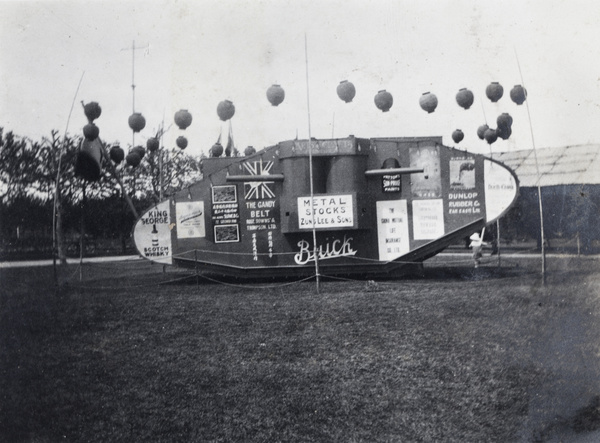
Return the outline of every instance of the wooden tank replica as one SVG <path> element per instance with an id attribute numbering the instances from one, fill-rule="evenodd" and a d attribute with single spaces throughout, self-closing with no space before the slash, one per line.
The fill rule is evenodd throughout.
<path id="1" fill-rule="evenodd" d="M 140 254 L 151 261 L 195 268 L 205 274 L 250 278 L 309 276 L 315 274 L 315 254 L 321 275 L 399 275 L 408 267 L 418 264 L 496 220 L 508 210 L 517 198 L 518 182 L 514 173 L 504 165 L 486 157 L 442 145 L 441 137 L 425 137 L 359 138 L 350 136 L 346 138 L 284 141 L 245 157 L 207 158 L 203 164 L 203 179 L 149 209 L 138 221 L 134 229 L 134 241 Z M 311 157 L 313 187 L 311 196 Z"/>

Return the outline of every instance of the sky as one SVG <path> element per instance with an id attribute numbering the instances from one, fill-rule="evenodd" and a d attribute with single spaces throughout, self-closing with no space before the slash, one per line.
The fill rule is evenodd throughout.
<path id="1" fill-rule="evenodd" d="M 54 130 L 79 135 L 87 122 L 80 102 L 98 101 L 103 111 L 97 122 L 102 141 L 127 147 L 145 143 L 163 123 L 167 130 L 162 143 L 171 149 L 181 134 L 190 141 L 186 152 L 195 155 L 206 154 L 221 134 L 226 139 L 230 124 L 236 146 L 241 151 L 250 144 L 258 149 L 298 137 L 337 138 L 352 134 L 359 137 L 442 136 L 444 144 L 478 153 L 550 147 L 600 142 L 600 8 L 593 0 L 477 0 L 221 0 L 73 1 L 63 0 L 30 1 L 0 0 L 0 128 L 38 141 Z M 513 117 L 512 137 L 490 145 L 476 136 L 478 126 L 485 124 L 496 128 L 496 117 L 505 111 Z M 335 91 L 341 80 L 352 81 L 358 93 L 351 103 L 341 101 Z M 383 88 L 392 94 L 395 102 L 389 112 L 381 112 L 374 104 L 374 95 Z M 468 111 L 459 107 L 454 98 L 459 89 L 467 87 L 475 93 L 475 103 Z M 266 99 L 266 89 L 274 83 L 284 87 L 285 101 L 275 108 Z M 216 114 L 217 105 L 225 99 L 233 102 L 237 111 L 230 122 L 222 122 Z M 419 108 L 419 97 L 426 92 L 435 93 L 440 104 L 431 115 Z M 193 115 L 192 125 L 183 132 L 173 122 L 174 113 L 185 108 Z M 494 104 L 484 95 L 487 84 L 498 81 L 504 88 L 504 97 Z M 508 95 L 515 84 L 523 84 L 528 92 L 528 102 L 518 107 Z M 146 118 L 146 128 L 134 136 L 127 123 L 134 109 Z M 455 129 L 464 130 L 465 139 L 457 146 L 450 136 Z M 131 86 L 135 84 L 135 106 Z"/>

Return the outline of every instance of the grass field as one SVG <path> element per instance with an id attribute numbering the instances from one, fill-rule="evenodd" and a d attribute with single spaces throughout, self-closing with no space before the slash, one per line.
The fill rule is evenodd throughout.
<path id="1" fill-rule="evenodd" d="M 0 269 L 0 441 L 15 442 L 221 441 L 260 442 L 498 441 L 566 441 L 593 436 L 600 428 L 599 346 L 600 342 L 600 263 L 596 257 L 549 260 L 545 285 L 539 275 L 539 259 L 503 260 L 502 269 L 490 263 L 476 270 L 462 263 L 427 262 L 423 278 L 381 281 L 324 281 L 317 295 L 314 283 L 225 285 L 180 278 L 189 275 L 141 262 L 85 265 L 80 274 L 75 266 L 60 270 L 61 288 L 54 288 L 52 267 Z"/>

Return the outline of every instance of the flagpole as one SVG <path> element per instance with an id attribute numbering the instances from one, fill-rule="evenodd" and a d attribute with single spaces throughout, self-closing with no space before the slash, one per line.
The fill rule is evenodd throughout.
<path id="1" fill-rule="evenodd" d="M 306 78 L 307 102 L 308 128 L 308 133 L 309 171 L 310 190 L 311 210 L 311 217 L 314 254 L 316 285 L 317 294 L 319 294 L 320 286 L 319 261 L 314 212 L 314 196 L 313 173 L 312 144 L 310 110 L 309 78 L 308 71 L 308 62 L 307 39 L 306 32 L 305 34 L 305 56 Z"/>

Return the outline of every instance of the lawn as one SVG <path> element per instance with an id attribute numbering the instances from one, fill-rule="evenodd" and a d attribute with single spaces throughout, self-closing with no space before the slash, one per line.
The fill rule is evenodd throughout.
<path id="1" fill-rule="evenodd" d="M 85 265 L 81 272 L 74 265 L 60 271 L 60 288 L 54 288 L 52 267 L 0 269 L 0 441 L 19 442 L 289 441 L 294 442 L 541 441 L 587 435 L 600 429 L 599 345 L 600 341 L 600 272 L 598 258 L 549 258 L 546 283 L 539 276 L 539 259 L 504 259 L 499 269 L 490 261 L 476 271 L 463 263 L 446 263 L 440 258 L 426 264 L 424 278 L 370 281 L 324 280 L 317 294 L 314 282 L 228 285 L 182 278 L 191 275 L 139 261 Z"/>

